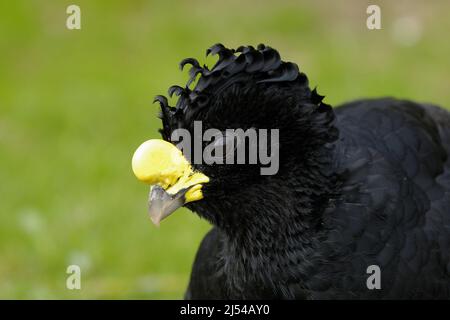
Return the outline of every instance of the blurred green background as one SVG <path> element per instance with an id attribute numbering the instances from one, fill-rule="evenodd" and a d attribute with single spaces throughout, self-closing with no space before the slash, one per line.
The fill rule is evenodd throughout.
<path id="1" fill-rule="evenodd" d="M 130 166 L 132 153 L 142 141 L 158 136 L 157 106 L 151 103 L 154 95 L 164 93 L 170 85 L 185 83 L 188 74 L 179 72 L 177 63 L 183 58 L 193 56 L 211 65 L 215 58 L 204 59 L 205 49 L 218 41 L 232 47 L 263 42 L 279 50 L 284 60 L 295 61 L 332 106 L 359 97 L 391 95 L 450 106 L 449 68 L 450 46 L 450 2 L 446 1 L 279 1 L 94 1 L 90 0 L 54 1 L 0 1 L 0 298 L 176 298 L 182 298 L 197 247 L 209 225 L 187 210 L 181 210 L 157 228 L 151 224 L 146 214 L 148 187 L 134 179 Z M 366 9 L 369 3 L 380 5 L 382 12 L 382 30 L 369 31 L 366 26 Z M 82 290 L 66 290 L 66 269 L 69 264 L 79 264 L 82 269 Z M 81 8 L 82 30 L 66 30 L 66 6 L 77 3 Z"/>

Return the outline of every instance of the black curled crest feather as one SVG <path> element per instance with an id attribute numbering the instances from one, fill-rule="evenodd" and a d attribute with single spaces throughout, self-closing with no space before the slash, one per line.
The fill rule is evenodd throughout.
<path id="1" fill-rule="evenodd" d="M 162 95 L 156 95 L 154 102 L 159 102 L 161 109 L 160 117 L 164 127 L 159 130 L 164 140 L 170 140 L 170 134 L 174 129 L 182 127 L 182 123 L 185 119 L 186 113 L 190 110 L 206 107 L 213 96 L 233 83 L 251 79 L 258 84 L 283 83 L 308 87 L 308 80 L 305 74 L 300 71 L 296 63 L 282 61 L 280 55 L 277 50 L 260 43 L 256 48 L 252 46 L 241 46 L 236 49 L 229 49 L 219 43 L 206 50 L 206 55 L 218 55 L 219 59 L 210 70 L 206 65 L 201 66 L 195 58 L 185 58 L 179 63 L 182 71 L 187 64 L 191 65 L 188 82 L 184 87 L 176 85 L 169 87 L 168 94 L 171 98 L 174 94 L 179 97 L 175 107 L 170 106 L 166 97 Z M 330 107 L 322 102 L 324 97 L 318 94 L 314 88 L 310 93 L 311 102 L 328 109 Z M 199 78 L 193 89 L 189 87 Z"/>

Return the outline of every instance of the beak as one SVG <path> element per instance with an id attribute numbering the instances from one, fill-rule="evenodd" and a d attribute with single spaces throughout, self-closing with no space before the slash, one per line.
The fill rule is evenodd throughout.
<path id="1" fill-rule="evenodd" d="M 202 188 L 203 184 L 209 182 L 209 178 L 205 175 L 199 172 L 195 172 L 190 164 L 177 147 L 167 141 L 156 139 L 145 141 L 135 152 L 132 161 L 132 168 L 136 177 L 141 181 L 151 185 L 149 197 L 149 214 L 153 223 L 158 226 L 161 221 L 186 203 L 199 200 L 203 198 Z"/>
<path id="2" fill-rule="evenodd" d="M 152 221 L 156 226 L 159 226 L 161 220 L 168 216 L 172 213 L 177 209 L 182 206 L 186 203 L 185 195 L 186 189 L 179 191 L 176 195 L 171 195 L 165 191 L 162 187 L 156 185 L 151 187 L 149 197 L 149 214 Z"/>

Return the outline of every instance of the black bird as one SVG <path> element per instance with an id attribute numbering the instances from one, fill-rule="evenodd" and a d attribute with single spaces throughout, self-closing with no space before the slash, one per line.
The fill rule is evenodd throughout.
<path id="1" fill-rule="evenodd" d="M 282 61 L 277 51 L 264 45 L 240 47 L 234 51 L 218 43 L 206 51 L 220 57 L 211 70 L 191 58 L 181 61 L 181 67 L 190 64 L 190 80 L 185 87 L 173 86 L 168 93 L 178 95 L 176 106 L 171 108 L 164 96 L 156 96 L 161 106 L 162 136 L 166 142 L 151 140 L 138 149 L 133 159 L 133 169 L 139 179 L 153 185 L 150 194 L 150 215 L 156 224 L 182 204 L 214 225 L 202 242 L 197 253 L 185 299 L 450 299 L 450 113 L 436 106 L 391 98 L 357 100 L 333 109 L 323 102 L 323 97 L 309 87 L 307 78 L 294 63 Z M 190 164 L 172 144 L 171 136 L 175 129 L 183 128 L 192 133 L 195 120 L 202 121 L 203 129 L 216 128 L 224 132 L 227 128 L 237 129 L 262 128 L 279 130 L 279 169 L 276 175 L 260 175 L 261 164 Z M 222 144 L 231 143 L 226 138 L 221 140 Z M 379 286 L 372 276 L 379 276 Z"/>

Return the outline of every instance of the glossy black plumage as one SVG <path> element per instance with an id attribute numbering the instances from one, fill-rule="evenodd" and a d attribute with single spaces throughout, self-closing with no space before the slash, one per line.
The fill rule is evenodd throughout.
<path id="1" fill-rule="evenodd" d="M 212 179 L 204 188 L 204 199 L 186 205 L 215 226 L 203 241 L 196 256 L 186 299 L 253 299 L 266 298 L 295 299 L 400 299 L 450 298 L 450 113 L 434 106 L 389 98 L 355 101 L 333 109 L 322 102 L 323 97 L 308 88 L 308 80 L 295 64 L 281 61 L 278 52 L 266 46 L 242 47 L 235 51 L 216 44 L 207 52 L 219 54 L 219 60 L 210 71 L 193 59 L 184 60 L 181 64 L 192 63 L 191 80 L 200 73 L 200 78 L 195 87 L 175 87 L 169 91 L 180 95 L 176 107 L 170 107 L 163 96 L 156 97 L 162 106 L 163 136 L 168 141 L 172 131 L 180 126 L 192 130 L 193 120 L 202 120 L 204 128 L 276 128 L 280 130 L 280 170 L 276 176 L 259 176 L 259 165 L 194 165 Z M 366 285 L 368 265 L 378 265 L 381 270 L 381 290 L 369 290 Z"/>

